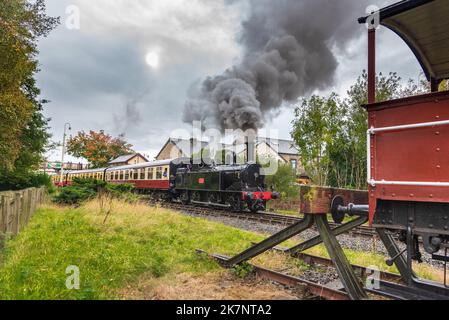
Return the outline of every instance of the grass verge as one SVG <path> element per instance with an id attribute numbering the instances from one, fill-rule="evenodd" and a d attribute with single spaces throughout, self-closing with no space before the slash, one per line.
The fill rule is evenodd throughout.
<path id="1" fill-rule="evenodd" d="M 261 238 L 252 234 L 200 219 L 190 218 L 167 210 L 139 205 L 131 205 L 113 200 L 113 209 L 107 211 L 112 213 L 104 224 L 104 210 L 97 201 L 93 201 L 76 210 L 51 206 L 42 207 L 33 218 L 29 226 L 15 239 L 7 241 L 0 269 L 0 299 L 112 299 L 117 297 L 116 292 L 127 283 L 134 281 L 140 275 L 145 273 L 156 279 L 174 274 L 188 273 L 195 275 L 220 269 L 216 263 L 195 254 L 195 248 L 202 248 L 209 252 L 232 253 L 240 251 L 250 245 L 251 241 L 256 241 Z M 67 266 L 76 266 L 80 269 L 81 290 L 68 290 L 66 286 L 66 270 Z"/>
<path id="2" fill-rule="evenodd" d="M 104 299 L 137 298 L 188 298 L 191 289 L 192 297 L 208 297 L 204 293 L 207 288 L 222 288 L 223 284 L 219 280 L 224 271 L 214 262 L 195 253 L 195 249 L 200 248 L 210 252 L 232 255 L 250 246 L 251 242 L 260 241 L 265 236 L 239 230 L 217 223 L 190 217 L 164 209 L 114 201 L 92 201 L 77 209 L 48 206 L 40 208 L 29 225 L 18 237 L 6 241 L 4 250 L 0 252 L 0 299 Z M 289 272 L 298 276 L 309 268 L 304 263 L 286 256 L 269 252 L 254 259 L 253 263 L 277 270 L 283 270 L 287 267 Z M 344 250 L 352 263 L 367 266 L 376 266 L 383 270 L 394 271 L 394 268 L 385 268 L 384 257 L 376 254 Z M 74 265 L 80 269 L 80 290 L 69 290 L 66 286 L 66 268 Z M 441 280 L 442 273 L 422 264 L 418 269 L 418 274 L 426 279 Z M 238 298 L 243 287 L 225 284 L 231 295 L 208 296 L 218 298 Z M 322 245 L 308 251 L 313 254 L 323 256 L 328 255 Z M 274 288 L 262 288 L 261 292 L 268 292 Z M 179 297 L 175 292 L 183 292 Z"/>

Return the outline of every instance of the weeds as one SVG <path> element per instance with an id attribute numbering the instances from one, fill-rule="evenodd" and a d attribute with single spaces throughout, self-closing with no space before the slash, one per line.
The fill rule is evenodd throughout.
<path id="1" fill-rule="evenodd" d="M 233 267 L 231 270 L 233 274 L 240 278 L 244 279 L 254 273 L 254 268 L 251 264 L 247 263 L 243 263 Z"/>

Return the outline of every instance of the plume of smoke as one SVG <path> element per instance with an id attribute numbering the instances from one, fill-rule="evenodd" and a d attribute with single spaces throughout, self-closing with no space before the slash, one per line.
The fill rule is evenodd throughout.
<path id="1" fill-rule="evenodd" d="M 130 99 L 126 104 L 123 109 L 122 114 L 113 114 L 113 118 L 115 126 L 115 131 L 121 133 L 125 133 L 134 128 L 138 127 L 142 122 L 142 118 L 141 113 L 137 106 L 137 99 Z"/>
<path id="2" fill-rule="evenodd" d="M 195 121 L 202 121 L 205 127 L 214 127 L 222 129 L 261 129 L 266 119 L 278 111 L 283 102 L 294 102 L 301 96 L 309 94 L 316 89 L 324 89 L 333 83 L 337 65 L 337 61 L 333 53 L 333 48 L 343 48 L 361 30 L 357 28 L 356 17 L 364 13 L 368 1 L 338 0 L 250 0 L 250 13 L 248 19 L 242 23 L 242 33 L 240 41 L 244 48 L 244 55 L 239 64 L 228 69 L 220 75 L 209 77 L 191 90 L 184 109 L 183 120 L 188 123 Z"/>

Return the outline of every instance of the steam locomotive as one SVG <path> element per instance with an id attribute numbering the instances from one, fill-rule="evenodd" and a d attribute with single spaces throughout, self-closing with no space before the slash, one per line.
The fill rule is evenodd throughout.
<path id="1" fill-rule="evenodd" d="M 261 173 L 261 166 L 255 163 L 224 165 L 207 164 L 203 161 L 199 164 L 194 164 L 190 158 L 182 158 L 178 159 L 150 162 L 133 165 L 81 171 L 68 171 L 65 175 L 61 184 L 59 177 L 55 177 L 55 184 L 59 186 L 71 185 L 75 178 L 103 180 L 110 183 L 121 184 L 133 184 L 137 192 L 141 194 L 149 194 L 159 199 L 170 201 L 178 201 L 186 204 L 214 206 L 238 212 L 250 211 L 254 213 L 265 210 L 267 201 L 278 198 L 278 192 L 266 191 L 265 178 Z"/>
<path id="2" fill-rule="evenodd" d="M 264 176 L 260 174 L 261 168 L 259 164 L 251 163 L 241 165 L 215 166 L 205 166 L 201 165 L 179 169 L 176 174 L 175 183 L 175 193 L 180 198 L 183 203 L 206 204 L 211 204 L 230 209 L 237 212 L 247 209 L 254 213 L 265 210 L 267 201 L 278 198 L 279 194 L 275 192 L 267 192 L 264 182 Z"/>

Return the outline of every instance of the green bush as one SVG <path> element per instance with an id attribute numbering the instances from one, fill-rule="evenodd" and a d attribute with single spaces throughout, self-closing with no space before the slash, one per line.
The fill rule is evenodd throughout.
<path id="1" fill-rule="evenodd" d="M 132 201 L 134 200 L 132 192 L 135 186 L 127 184 L 119 184 L 121 185 L 110 184 L 102 180 L 90 179 L 84 179 L 74 178 L 72 185 L 62 188 L 58 195 L 55 196 L 54 200 L 56 203 L 68 205 L 79 205 L 85 201 L 96 197 L 100 193 L 115 198 Z"/>
<path id="2" fill-rule="evenodd" d="M 62 189 L 59 194 L 55 197 L 54 201 L 57 203 L 69 205 L 79 205 L 80 203 L 93 198 L 97 195 L 97 192 L 91 189 L 81 187 L 77 186 L 70 186 Z"/>
<path id="3" fill-rule="evenodd" d="M 23 172 L 15 171 L 17 172 L 10 172 L 6 173 L 4 172 L 0 174 L 0 191 L 19 190 L 30 188 L 35 188 L 46 187 L 50 192 L 54 191 L 54 187 L 51 180 L 50 176 L 44 173 L 37 173 L 25 171 Z"/>

